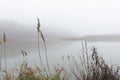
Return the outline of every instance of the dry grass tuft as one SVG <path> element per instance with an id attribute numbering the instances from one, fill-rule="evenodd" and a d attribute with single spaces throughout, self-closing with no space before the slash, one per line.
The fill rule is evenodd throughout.
<path id="1" fill-rule="evenodd" d="M 67 59 L 69 59 L 70 69 L 71 72 L 74 76 L 76 80 L 120 80 L 119 68 L 116 69 L 111 66 L 110 66 L 107 64 L 106 63 L 103 58 L 99 55 L 96 48 L 94 46 L 92 49 L 92 53 L 88 52 L 90 53 L 87 52 L 87 54 L 83 53 L 84 54 L 83 56 L 79 56 L 79 61 L 73 56 L 72 56 L 69 58 Z M 87 51 L 82 51 L 85 52 Z M 85 47 L 87 46 L 83 46 Z M 85 49 L 87 48 L 83 48 Z"/>

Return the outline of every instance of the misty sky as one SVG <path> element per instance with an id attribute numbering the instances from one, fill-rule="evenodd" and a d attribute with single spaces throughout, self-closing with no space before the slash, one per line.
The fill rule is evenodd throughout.
<path id="1" fill-rule="evenodd" d="M 83 36 L 81 35 L 88 35 L 107 34 L 120 34 L 120 0 L 0 0 L 0 20 L 14 21 L 23 24 L 32 25 L 36 25 L 37 21 L 36 20 L 37 17 L 40 17 L 41 24 L 44 28 L 48 28 L 48 29 L 52 28 L 54 32 L 57 28 L 59 31 L 59 29 L 67 32 L 71 32 L 71 34 Z"/>

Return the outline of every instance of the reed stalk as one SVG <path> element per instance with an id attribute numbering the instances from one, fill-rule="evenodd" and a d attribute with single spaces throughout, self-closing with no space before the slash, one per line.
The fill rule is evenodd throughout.
<path id="1" fill-rule="evenodd" d="M 0 41 L 0 70 L 1 72 L 2 60 L 2 49 L 1 45 L 2 43 Z"/>
<path id="2" fill-rule="evenodd" d="M 2 42 L 0 42 L 0 74 L 2 73 L 2 47 L 1 46 Z M 0 80 L 2 80 L 2 75 L 0 75 L 0 76 Z"/>
<path id="3" fill-rule="evenodd" d="M 6 35 L 4 31 L 3 36 L 3 41 L 4 47 L 4 51 L 5 63 L 5 70 L 7 73 L 7 67 L 6 54 Z"/>
<path id="4" fill-rule="evenodd" d="M 37 21 L 38 19 L 38 28 L 37 26 L 38 34 L 38 41 L 39 43 L 39 32 L 40 34 L 40 35 L 43 41 L 45 52 L 46 61 L 49 74 L 51 75 L 50 68 L 49 66 L 47 53 L 46 42 L 43 34 L 41 30 L 40 29 L 40 21 L 38 17 Z M 40 47 L 39 44 L 38 42 L 38 48 Z M 40 51 L 39 50 L 39 52 L 40 52 Z"/>
<path id="5" fill-rule="evenodd" d="M 90 58 L 88 57 L 90 57 L 88 53 L 88 50 L 87 39 L 85 39 L 85 50 L 87 61 L 87 75 L 91 74 L 90 73 Z"/>
<path id="6" fill-rule="evenodd" d="M 42 31 L 40 31 L 43 42 L 44 46 L 45 52 L 46 61 L 49 73 L 51 76 L 51 73 L 48 60 L 48 56 L 47 51 L 46 42 L 44 37 L 42 33 Z"/>
<path id="7" fill-rule="evenodd" d="M 44 68 L 44 66 L 41 55 L 40 48 L 40 40 L 39 38 L 40 34 L 39 36 L 40 30 L 40 22 L 38 17 L 37 21 L 38 20 L 37 28 L 38 36 L 38 40 L 37 38 L 38 42 L 38 50 L 39 58 L 41 67 L 42 69 L 42 65 Z"/>

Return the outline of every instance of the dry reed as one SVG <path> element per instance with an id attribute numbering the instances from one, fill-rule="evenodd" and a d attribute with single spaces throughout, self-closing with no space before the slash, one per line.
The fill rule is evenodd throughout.
<path id="1" fill-rule="evenodd" d="M 45 50 L 45 54 L 47 66 L 49 74 L 51 75 L 50 67 L 49 66 L 47 53 L 46 42 L 43 34 L 41 30 L 40 29 L 40 21 L 38 17 L 38 25 L 37 29 L 38 31 L 38 35 L 40 32 L 41 38 L 42 38 Z"/>
<path id="2" fill-rule="evenodd" d="M 40 48 L 40 42 L 39 38 L 40 28 L 40 22 L 38 17 L 37 21 L 38 21 L 37 27 L 38 37 L 37 41 L 38 39 L 38 51 L 39 57 L 41 68 L 44 66 L 41 55 Z"/>
<path id="3" fill-rule="evenodd" d="M 2 55 L 1 43 L 2 44 L 0 41 L 0 71 L 1 69 L 1 65 Z"/>
<path id="4" fill-rule="evenodd" d="M 6 35 L 4 31 L 3 35 L 3 39 L 4 47 L 4 51 L 5 63 L 5 70 L 7 73 L 7 67 L 6 54 Z"/>

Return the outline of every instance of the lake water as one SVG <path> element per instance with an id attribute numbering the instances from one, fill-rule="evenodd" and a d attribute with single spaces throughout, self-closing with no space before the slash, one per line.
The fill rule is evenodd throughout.
<path id="1" fill-rule="evenodd" d="M 6 48 L 7 60 L 7 64 L 9 67 L 16 66 L 18 65 L 18 67 L 21 62 L 22 64 L 23 57 L 21 51 L 22 50 L 26 51 L 27 53 L 27 57 L 25 57 L 26 61 L 28 62 L 32 65 L 38 65 L 39 63 L 39 57 L 38 52 L 37 41 L 16 41 L 14 42 L 10 42 L 6 43 Z M 79 54 L 83 54 L 81 52 L 81 41 L 71 41 L 55 40 L 47 40 L 46 42 L 48 57 L 50 65 L 52 65 L 52 66 L 58 63 L 62 63 L 62 57 L 64 56 L 71 55 L 71 54 L 75 56 Z M 120 64 L 120 42 L 87 42 L 88 48 L 90 52 L 93 46 L 97 48 L 98 52 L 109 64 L 113 64 L 118 65 Z M 40 48 L 42 56 L 42 59 L 45 60 L 45 57 L 44 53 L 45 55 L 43 44 L 41 40 L 40 42 Z M 3 52 L 4 52 L 3 45 L 0 46 L 1 47 L 0 51 L 2 54 L 2 63 L 4 63 L 4 59 Z M 1 65 L 4 67 L 4 64 Z"/>

